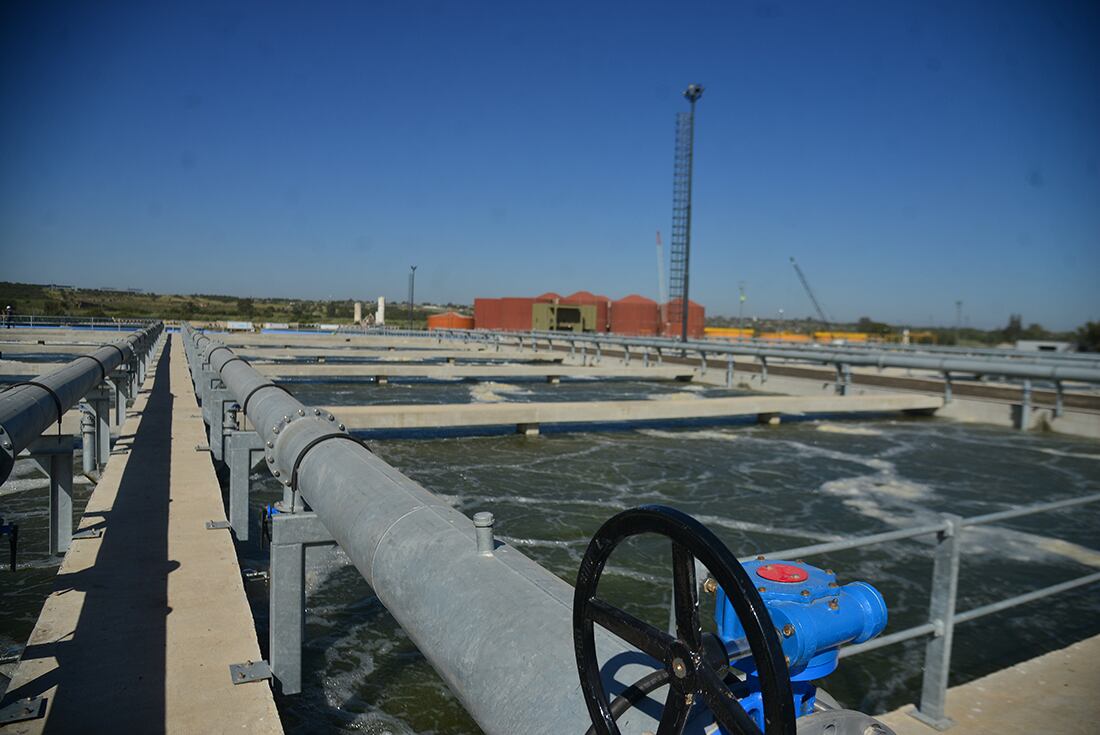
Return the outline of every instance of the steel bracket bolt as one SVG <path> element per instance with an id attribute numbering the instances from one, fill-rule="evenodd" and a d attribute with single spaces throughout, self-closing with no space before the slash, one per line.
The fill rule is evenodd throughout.
<path id="1" fill-rule="evenodd" d="M 704 581 L 703 588 L 708 594 L 714 594 L 718 587 L 716 580 L 713 577 L 709 577 Z"/>
<path id="2" fill-rule="evenodd" d="M 687 673 L 687 668 L 683 660 L 677 657 L 673 659 L 672 666 L 673 672 L 676 677 L 681 679 L 685 677 Z"/>
<path id="3" fill-rule="evenodd" d="M 785 637 L 789 637 L 793 635 L 795 631 L 794 626 L 788 623 L 783 626 L 782 631 L 782 635 Z"/>
<path id="4" fill-rule="evenodd" d="M 495 543 L 493 527 L 495 520 L 494 515 L 490 512 L 481 511 L 475 514 L 473 518 L 475 529 L 477 549 L 477 553 L 482 556 L 493 556 Z"/>

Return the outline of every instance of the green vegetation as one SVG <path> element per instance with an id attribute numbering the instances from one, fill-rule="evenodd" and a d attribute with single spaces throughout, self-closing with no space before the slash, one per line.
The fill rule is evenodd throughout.
<path id="1" fill-rule="evenodd" d="M 351 299 L 333 301 L 244 297 L 205 294 L 173 295 L 139 292 L 0 282 L 0 310 L 10 304 L 16 315 L 101 317 L 108 318 L 159 318 L 169 320 L 187 320 L 199 322 L 232 320 L 310 324 L 326 323 L 351 324 L 354 316 L 354 303 Z M 404 327 L 407 320 L 407 305 L 400 303 L 387 303 L 388 324 Z M 427 316 L 437 311 L 419 306 L 413 312 L 413 328 L 425 328 Z M 364 302 L 364 316 L 373 311 L 374 303 Z"/>

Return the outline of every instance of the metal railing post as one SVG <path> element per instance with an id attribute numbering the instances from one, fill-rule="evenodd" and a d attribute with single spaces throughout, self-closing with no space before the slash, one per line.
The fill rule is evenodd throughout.
<path id="1" fill-rule="evenodd" d="M 229 507 L 228 518 L 236 538 L 242 542 L 249 539 L 249 513 L 248 500 L 250 488 L 250 477 L 254 453 L 263 449 L 263 442 L 255 431 L 233 431 L 226 437 L 227 447 L 227 461 L 230 471 Z"/>
<path id="2" fill-rule="evenodd" d="M 270 667 L 274 678 L 283 694 L 296 694 L 301 692 L 301 649 L 303 641 L 305 592 L 304 579 L 304 546 L 300 543 L 277 543 L 273 541 L 270 549 L 269 638 Z"/>
<path id="3" fill-rule="evenodd" d="M 764 356 L 760 356 L 761 374 L 761 382 L 762 384 L 767 382 L 768 373 L 767 358 Z"/>
<path id="4" fill-rule="evenodd" d="M 85 475 L 90 475 L 96 468 L 96 419 L 90 406 L 86 403 L 80 403 L 81 419 L 82 451 L 82 468 Z"/>
<path id="5" fill-rule="evenodd" d="M 1056 381 L 1055 384 L 1056 403 L 1055 401 L 1054 418 L 1062 418 L 1064 411 L 1064 394 L 1062 381 Z"/>
<path id="6" fill-rule="evenodd" d="M 86 399 L 91 408 L 95 418 L 95 441 L 97 465 L 101 469 L 106 465 L 109 459 L 111 448 L 111 442 L 109 410 L 109 392 L 101 386 L 87 394 Z"/>
<path id="7" fill-rule="evenodd" d="M 949 403 L 953 400 L 952 389 L 952 380 L 950 371 L 945 371 L 943 375 L 944 385 L 944 404 Z"/>
<path id="8" fill-rule="evenodd" d="M 1024 379 L 1021 394 L 1021 401 L 1019 413 L 1019 430 L 1023 431 L 1027 431 L 1030 425 L 1032 394 L 1031 379 Z"/>
<path id="9" fill-rule="evenodd" d="M 293 513 L 279 512 L 271 518 L 269 614 L 269 642 L 270 670 L 282 694 L 300 694 L 302 683 L 302 648 L 304 634 L 305 582 L 306 553 L 308 547 L 334 543 L 332 537 L 314 513 Z"/>
<path id="10" fill-rule="evenodd" d="M 113 424 L 117 427 L 121 427 L 125 421 L 126 409 L 126 397 L 123 392 L 121 384 L 112 374 L 110 384 L 115 401 L 115 408 L 113 414 Z"/>
<path id="11" fill-rule="evenodd" d="M 950 668 L 959 569 L 961 517 L 951 514 L 943 514 L 942 518 L 947 527 L 937 534 L 937 545 L 935 550 L 930 607 L 930 622 L 936 629 L 926 646 L 924 671 L 920 703 L 910 714 L 917 719 L 939 730 L 947 730 L 954 722 L 946 715 L 945 708 Z"/>
<path id="12" fill-rule="evenodd" d="M 728 355 L 727 358 L 726 379 L 725 383 L 727 388 L 732 388 L 734 377 L 734 359 L 732 355 Z"/>

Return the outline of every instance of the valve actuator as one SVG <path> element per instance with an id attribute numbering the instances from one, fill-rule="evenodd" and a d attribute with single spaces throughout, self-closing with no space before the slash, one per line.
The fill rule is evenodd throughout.
<path id="1" fill-rule="evenodd" d="M 837 668 L 840 645 L 867 641 L 879 634 L 887 625 L 888 611 L 882 595 L 870 584 L 859 581 L 839 585 L 832 570 L 823 570 L 800 561 L 760 560 L 743 563 L 745 570 L 756 585 L 772 619 L 788 662 L 797 716 L 813 713 L 817 693 L 812 681 L 825 677 Z M 719 637 L 732 654 L 748 651 L 745 631 L 723 590 L 719 587 L 716 593 L 715 619 Z M 732 665 L 747 675 L 750 694 L 740 700 L 742 705 L 763 731 L 763 709 L 759 682 L 752 656 L 734 659 Z"/>

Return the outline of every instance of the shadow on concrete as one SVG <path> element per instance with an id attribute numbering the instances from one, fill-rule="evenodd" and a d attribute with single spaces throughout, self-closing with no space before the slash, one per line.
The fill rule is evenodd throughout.
<path id="1" fill-rule="evenodd" d="M 173 399 L 169 371 L 169 342 L 158 365 L 142 422 L 128 449 L 130 453 L 112 509 L 93 515 L 102 519 L 94 525 L 105 529 L 94 567 L 82 571 L 56 576 L 54 595 L 80 595 L 84 598 L 74 629 L 53 631 L 54 643 L 28 645 L 22 659 L 55 658 L 58 665 L 48 673 L 8 692 L 6 700 L 44 695 L 54 686 L 44 733 L 94 732 L 126 732 L 159 733 L 165 731 L 165 662 L 167 617 L 171 611 L 167 603 L 167 577 L 179 564 L 168 558 L 168 521 Z"/>

